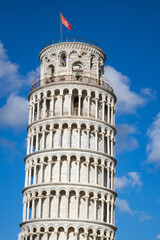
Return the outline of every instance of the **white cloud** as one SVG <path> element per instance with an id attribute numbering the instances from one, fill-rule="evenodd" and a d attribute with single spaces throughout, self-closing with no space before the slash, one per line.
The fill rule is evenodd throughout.
<path id="1" fill-rule="evenodd" d="M 18 236 L 18 240 L 21 240 L 21 233 L 19 233 Z"/>
<path id="2" fill-rule="evenodd" d="M 158 239 L 160 239 L 160 234 L 155 237 Z"/>
<path id="3" fill-rule="evenodd" d="M 1 108 L 0 109 L 0 123 L 2 127 L 5 126 L 9 126 L 13 127 L 18 126 L 18 127 L 23 125 L 27 123 L 28 117 L 28 101 L 22 97 L 15 95 L 13 95 L 13 94 L 9 96 L 5 105 Z"/>
<path id="4" fill-rule="evenodd" d="M 145 96 L 151 97 L 152 99 L 156 99 L 156 93 L 154 90 L 153 92 L 151 88 L 142 88 L 141 91 L 141 93 Z"/>
<path id="5" fill-rule="evenodd" d="M 141 178 L 141 174 L 137 172 L 129 172 L 128 175 L 130 178 L 133 186 L 137 185 L 140 189 L 141 188 L 143 184 L 140 178 Z"/>
<path id="6" fill-rule="evenodd" d="M 146 221 L 152 219 L 152 216 L 151 216 L 147 213 L 144 211 L 133 211 L 130 207 L 128 202 L 124 199 L 117 198 L 116 202 L 116 206 L 118 211 L 119 212 L 123 214 L 126 213 L 132 216 L 136 216 L 137 217 L 139 221 Z"/>
<path id="7" fill-rule="evenodd" d="M 128 188 L 137 187 L 139 191 L 140 190 L 143 184 L 141 180 L 141 176 L 140 173 L 136 172 L 130 172 L 121 177 L 115 177 L 115 180 L 116 190 L 119 190 L 120 191 L 126 188 Z"/>
<path id="8" fill-rule="evenodd" d="M 139 221 L 144 221 L 152 219 L 152 216 L 151 216 L 147 213 L 143 211 L 142 211 L 138 213 L 139 215 Z"/>
<path id="9" fill-rule="evenodd" d="M 139 94 L 136 93 L 130 89 L 130 79 L 125 75 L 124 75 L 120 72 L 119 72 L 112 67 L 110 66 L 106 66 L 105 69 L 105 78 L 109 80 L 112 83 L 114 91 L 116 95 L 118 100 L 117 105 L 117 109 L 119 113 L 125 113 L 127 114 L 136 113 L 136 111 L 138 107 L 142 107 L 146 102 L 147 99 Z M 149 92 L 151 95 L 151 90 L 148 89 L 150 88 L 145 88 L 147 89 L 142 91 L 148 96 Z"/>
<path id="10" fill-rule="evenodd" d="M 106 66 L 105 70 L 105 77 L 110 80 L 112 84 L 116 95 L 118 99 L 117 107 L 119 112 L 129 113 L 133 113 L 136 112 L 136 108 L 140 106 L 144 105 L 145 101 L 141 96 L 130 90 L 130 81 L 128 77 L 117 71 L 112 67 L 110 66 Z"/>
<path id="11" fill-rule="evenodd" d="M 28 105 L 28 100 L 22 97 L 17 93 L 20 91 L 24 92 L 25 88 L 30 86 L 33 80 L 38 76 L 39 76 L 39 66 L 35 71 L 33 70 L 29 72 L 24 76 L 25 75 L 20 74 L 19 69 L 19 65 L 10 61 L 6 50 L 3 45 L 1 41 L 0 42 L 0 83 L 1 93 L 0 97 L 4 97 L 7 98 L 5 103 L 0 109 L 0 123 L 2 127 L 5 126 L 18 127 L 23 125 L 27 123 L 28 115 L 27 109 Z"/>
<path id="12" fill-rule="evenodd" d="M 29 86 L 34 79 L 35 78 L 38 76 L 39 76 L 39 66 L 35 71 L 31 71 L 24 76 L 25 75 L 20 74 L 19 69 L 19 65 L 16 63 L 11 62 L 7 54 L 7 52 L 3 45 L 1 41 L 0 42 L 0 83 L 1 93 L 0 97 L 3 97 L 7 95 L 13 93 L 11 92 L 17 91 L 24 87 Z"/>
<path id="13" fill-rule="evenodd" d="M 12 63 L 9 59 L 6 51 L 1 41 L 0 42 L 0 87 L 2 91 L 1 92 L 1 97 L 4 96 L 5 96 L 5 94 L 11 91 L 19 89 L 21 86 L 22 88 L 23 81 L 21 81 L 21 77 L 19 73 L 19 68 L 18 64 L 14 63 Z"/>
<path id="14" fill-rule="evenodd" d="M 149 142 L 146 147 L 146 151 L 148 155 L 147 158 L 148 163 L 150 163 L 155 164 L 160 166 L 160 155 L 159 151 L 160 147 L 160 113 L 158 113 L 151 126 L 147 132 L 148 138 L 149 138 Z"/>
<path id="15" fill-rule="evenodd" d="M 117 198 L 116 203 L 117 208 L 119 211 L 119 212 L 123 213 L 127 213 L 131 215 L 135 214 L 134 213 L 129 206 L 129 205 L 125 199 L 123 199 Z"/>
<path id="16" fill-rule="evenodd" d="M 116 126 L 117 130 L 117 134 L 116 141 L 117 139 L 116 148 L 116 153 L 118 154 L 124 151 L 131 151 L 137 149 L 139 146 L 138 140 L 132 135 L 138 133 L 136 127 L 128 124 L 117 124 Z"/>

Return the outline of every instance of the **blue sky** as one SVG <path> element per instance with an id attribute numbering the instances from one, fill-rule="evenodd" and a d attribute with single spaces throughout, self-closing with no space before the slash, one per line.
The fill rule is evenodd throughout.
<path id="1" fill-rule="evenodd" d="M 0 240 L 16 239 L 20 230 L 19 225 L 22 215 L 22 196 L 21 192 L 24 182 L 24 163 L 23 159 L 26 153 L 26 140 L 27 134 L 26 130 L 28 117 L 27 106 L 27 96 L 30 90 L 31 81 L 37 76 L 39 63 L 38 56 L 42 44 L 52 39 L 59 37 L 59 9 L 71 24 L 71 32 L 63 27 L 63 36 L 75 36 L 87 38 L 99 42 L 103 47 L 107 56 L 105 75 L 112 83 L 118 98 L 116 124 L 118 130 L 116 148 L 116 156 L 118 163 L 116 170 L 116 186 L 118 194 L 116 213 L 116 225 L 118 229 L 116 236 L 116 240 L 153 240 L 160 239 L 160 156 L 159 152 L 160 138 L 160 65 L 159 57 L 160 53 L 160 2 L 155 0 L 123 1 L 94 0 L 68 1 L 38 0 L 11 1 L 1 1 L 0 14 L 0 87 L 1 91 L 0 98 L 0 150 L 1 154 L 0 183 L 1 193 L 0 204 L 1 208 L 0 233 Z"/>

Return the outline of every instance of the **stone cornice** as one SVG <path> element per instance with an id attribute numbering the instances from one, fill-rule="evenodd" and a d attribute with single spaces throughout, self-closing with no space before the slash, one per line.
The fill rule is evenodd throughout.
<path id="1" fill-rule="evenodd" d="M 63 151 L 61 152 L 76 152 L 85 153 L 85 152 L 98 155 L 100 156 L 100 155 L 108 158 L 112 160 L 113 160 L 113 161 L 115 164 L 116 166 L 117 162 L 116 159 L 113 157 L 105 153 L 100 152 L 92 150 L 85 149 L 83 150 L 78 148 L 72 149 L 74 148 L 59 148 L 55 149 L 47 149 L 34 152 L 27 155 L 24 159 L 24 161 L 31 156 L 33 156 L 37 154 L 45 153 L 49 153 L 53 152 L 54 153 Z"/>
<path id="2" fill-rule="evenodd" d="M 103 50 L 93 45 L 87 44 L 88 43 L 72 42 L 64 42 L 60 43 L 57 43 L 49 46 L 43 49 L 39 54 L 39 59 L 41 62 L 42 57 L 47 54 L 51 52 L 57 51 L 57 50 L 61 49 L 65 50 L 63 49 L 71 49 L 73 52 L 73 49 L 84 50 L 86 50 L 92 53 L 98 54 L 98 55 L 104 59 L 104 61 L 106 60 L 106 56 Z"/>
<path id="3" fill-rule="evenodd" d="M 76 221 L 76 224 L 83 224 L 81 223 L 87 224 L 85 223 L 90 224 L 95 224 L 97 226 L 102 226 L 111 228 L 115 230 L 116 232 L 117 228 L 118 227 L 113 226 L 115 225 L 99 222 L 100 221 L 83 220 L 75 219 L 77 220 L 67 219 L 61 219 L 58 218 L 54 219 L 49 219 L 37 220 L 33 220 L 27 221 L 20 223 L 20 227 L 21 227 L 25 224 L 32 223 L 40 223 L 44 224 L 45 222 L 48 223 L 48 224 L 57 222 L 58 223 L 62 222 L 63 225 L 66 221 L 67 225 L 69 223 L 75 223 Z"/>
<path id="4" fill-rule="evenodd" d="M 56 116 L 48 117 L 43 119 L 37 120 L 32 123 L 28 125 L 27 130 L 27 132 L 29 128 L 35 124 L 42 122 L 44 122 L 49 120 L 53 121 L 51 120 L 60 120 L 62 119 L 68 121 L 68 119 L 75 119 L 75 124 L 77 119 L 78 120 L 79 120 L 83 118 L 83 119 L 88 121 L 92 121 L 96 123 L 97 122 L 105 125 L 113 129 L 115 134 L 117 133 L 117 132 L 116 128 L 112 125 L 106 122 L 107 121 L 102 121 L 102 120 L 90 117 L 82 116 L 65 116 L 61 115 L 63 116 Z"/>
<path id="5" fill-rule="evenodd" d="M 91 83 L 81 82 L 75 81 L 77 82 L 70 81 L 72 82 L 66 81 L 66 82 L 64 81 L 62 82 L 57 82 L 53 83 L 55 82 L 48 84 L 50 85 L 46 85 L 40 86 L 34 89 L 30 92 L 28 96 L 28 100 L 29 100 L 31 95 L 35 92 L 41 89 L 44 89 L 48 87 L 56 86 L 59 85 L 57 86 L 68 85 L 72 85 L 72 84 L 77 86 L 77 85 L 81 86 L 79 85 L 85 86 L 89 86 L 100 89 L 107 92 L 112 95 L 112 98 L 113 96 L 115 100 L 115 104 L 117 102 L 117 98 L 115 94 L 113 94 L 115 93 L 107 89 L 102 86 L 93 84 Z"/>
<path id="6" fill-rule="evenodd" d="M 89 184 L 78 183 L 80 184 L 77 183 L 65 182 L 63 182 L 57 183 L 59 182 L 55 183 L 51 183 L 37 184 L 27 187 L 22 190 L 22 194 L 23 193 L 28 190 L 36 188 L 37 190 L 37 187 L 42 187 L 44 188 L 46 186 L 50 187 L 51 186 L 63 186 L 63 187 L 65 186 L 72 187 L 72 186 L 80 188 L 81 187 L 83 188 L 84 187 L 88 188 L 87 187 L 91 190 L 94 189 L 101 190 L 112 193 L 116 198 L 119 195 L 116 192 L 106 187 L 104 187 L 97 185 L 98 186 Z"/>

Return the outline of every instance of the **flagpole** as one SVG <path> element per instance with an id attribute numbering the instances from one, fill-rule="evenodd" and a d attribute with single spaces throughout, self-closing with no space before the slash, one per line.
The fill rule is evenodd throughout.
<path id="1" fill-rule="evenodd" d="M 62 23 L 61 12 L 59 10 L 60 16 L 60 33 L 61 43 L 62 41 Z"/>

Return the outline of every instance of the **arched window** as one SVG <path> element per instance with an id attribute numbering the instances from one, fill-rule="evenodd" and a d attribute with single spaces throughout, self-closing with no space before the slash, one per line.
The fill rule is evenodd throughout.
<path id="1" fill-rule="evenodd" d="M 78 101 L 79 99 L 77 95 L 74 99 L 74 108 L 78 108 Z"/>
<path id="2" fill-rule="evenodd" d="M 73 63 L 72 68 L 73 71 L 76 72 L 78 71 L 79 72 L 83 71 L 82 62 L 78 61 L 77 61 Z"/>
<path id="3" fill-rule="evenodd" d="M 73 102 L 73 115 L 78 115 L 78 104 L 79 100 L 78 96 L 75 96 Z"/>
<path id="4" fill-rule="evenodd" d="M 66 67 L 66 53 L 64 52 L 60 54 L 60 67 Z"/>
<path id="5" fill-rule="evenodd" d="M 80 80 L 81 73 L 83 72 L 83 67 L 82 62 L 78 61 L 74 62 L 72 66 L 72 70 L 78 81 L 79 80 Z"/>

